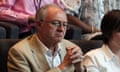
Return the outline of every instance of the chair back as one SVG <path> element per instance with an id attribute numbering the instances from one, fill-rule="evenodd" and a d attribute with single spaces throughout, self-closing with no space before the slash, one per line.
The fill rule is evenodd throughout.
<path id="1" fill-rule="evenodd" d="M 79 46 L 80 46 L 80 47 L 82 50 L 84 54 L 89 51 L 93 49 L 100 48 L 102 46 L 103 42 L 102 40 L 70 40 L 73 42 Z"/>
<path id="2" fill-rule="evenodd" d="M 0 70 L 1 68 L 0 72 L 7 72 L 7 64 L 8 52 L 12 45 L 16 43 L 16 42 L 20 40 L 18 39 L 0 39 Z"/>
<path id="3" fill-rule="evenodd" d="M 12 23 L 8 22 L 0 21 L 0 26 L 5 28 L 6 30 L 6 38 L 17 39 L 19 38 L 19 27 L 16 25 Z"/>

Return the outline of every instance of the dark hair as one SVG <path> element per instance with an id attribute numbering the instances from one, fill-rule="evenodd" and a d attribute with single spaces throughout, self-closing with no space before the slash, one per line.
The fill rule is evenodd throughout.
<path id="1" fill-rule="evenodd" d="M 109 40 L 111 37 L 113 32 L 120 32 L 120 10 L 112 10 L 110 11 L 104 15 L 104 16 L 101 23 L 101 30 L 103 34 L 103 42 L 106 44 L 108 44 Z"/>

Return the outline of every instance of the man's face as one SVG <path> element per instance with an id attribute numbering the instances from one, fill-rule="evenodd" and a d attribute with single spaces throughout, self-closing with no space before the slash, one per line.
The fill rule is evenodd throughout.
<path id="1" fill-rule="evenodd" d="M 46 16 L 45 15 L 45 20 L 41 23 L 43 23 L 41 26 L 41 33 L 43 36 L 42 35 L 43 38 L 52 42 L 52 41 L 57 42 L 61 41 L 61 39 L 63 39 L 65 35 L 68 23 L 67 25 L 67 19 L 66 14 L 62 11 L 58 10 L 54 10 L 54 12 L 50 10 L 52 9 L 50 7 L 47 12 L 48 12 Z"/>

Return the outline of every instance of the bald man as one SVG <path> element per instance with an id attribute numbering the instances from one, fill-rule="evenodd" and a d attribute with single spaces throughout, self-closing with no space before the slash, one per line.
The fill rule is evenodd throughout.
<path id="1" fill-rule="evenodd" d="M 64 12 L 63 10 L 58 7 L 54 5 L 47 5 L 38 10 L 38 11 L 36 15 L 36 33 L 22 40 L 12 47 L 9 52 L 8 61 L 8 72 L 16 72 L 14 71 L 23 72 L 75 72 L 73 71 L 81 72 L 81 68 L 80 64 L 82 59 L 82 53 L 80 48 L 76 45 L 69 41 L 64 39 L 65 34 L 68 26 L 67 16 Z"/>

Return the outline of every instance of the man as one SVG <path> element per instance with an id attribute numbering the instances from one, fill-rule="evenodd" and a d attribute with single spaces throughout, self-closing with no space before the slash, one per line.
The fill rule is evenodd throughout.
<path id="1" fill-rule="evenodd" d="M 13 72 L 17 71 L 22 72 L 74 72 L 75 69 L 77 72 L 81 72 L 80 61 L 81 63 L 82 57 L 82 53 L 79 47 L 72 43 L 64 39 L 63 39 L 65 35 L 68 24 L 67 21 L 67 17 L 63 10 L 54 5 L 48 5 L 43 7 L 39 10 L 38 11 L 36 15 L 36 26 L 35 26 L 37 31 L 36 33 L 26 38 L 15 45 L 10 49 L 8 56 L 8 72 Z"/>

